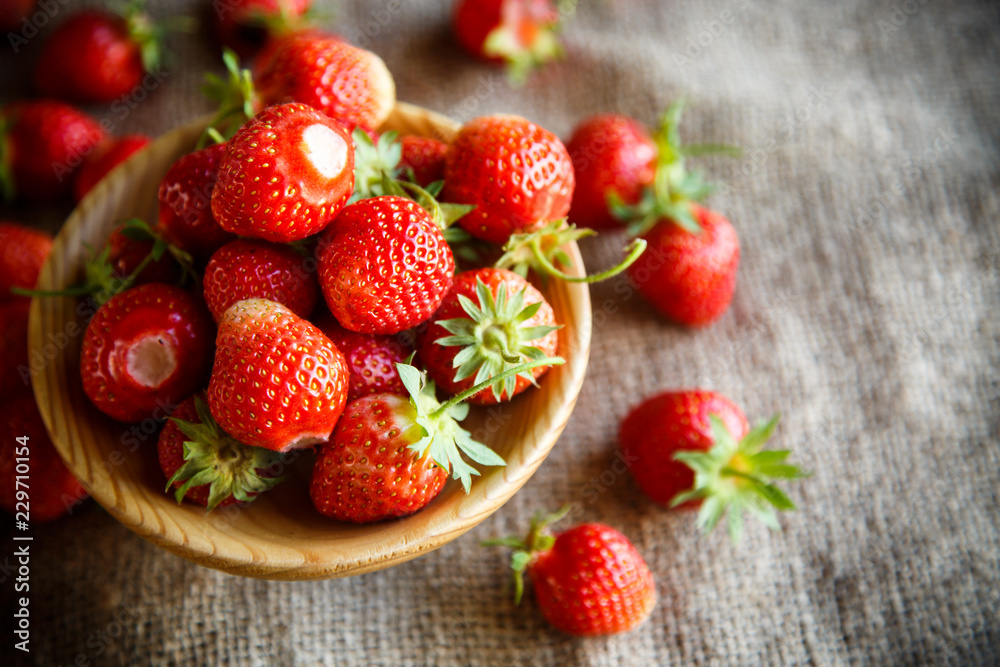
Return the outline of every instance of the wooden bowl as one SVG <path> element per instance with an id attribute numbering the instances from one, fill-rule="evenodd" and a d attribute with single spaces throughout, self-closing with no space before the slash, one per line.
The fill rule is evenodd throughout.
<path id="1" fill-rule="evenodd" d="M 484 468 L 467 496 L 453 480 L 428 507 L 409 517 L 372 525 L 354 525 L 327 519 L 313 509 L 308 493 L 312 454 L 290 466 L 292 478 L 244 509 L 224 508 L 207 515 L 200 506 L 177 502 L 164 492 L 165 482 L 156 457 L 157 424 L 152 420 L 132 426 L 113 421 L 94 408 L 84 394 L 79 373 L 79 350 L 89 314 L 81 301 L 69 298 L 35 299 L 30 314 L 30 339 L 35 397 L 52 438 L 63 459 L 97 502 L 128 528 L 148 540 L 201 565 L 244 576 L 287 580 L 332 578 L 374 571 L 417 557 L 460 536 L 498 509 L 528 480 L 552 448 L 570 416 L 585 376 L 590 343 L 591 311 L 587 286 L 550 280 L 545 293 L 562 324 L 559 354 L 567 361 L 544 376 L 538 389 L 529 390 L 510 403 L 490 409 L 474 408 L 464 426 L 506 458 L 506 467 Z M 75 210 L 56 239 L 50 258 L 40 276 L 39 289 L 60 289 L 79 281 L 89 245 L 99 249 L 118 221 L 131 216 L 156 221 L 158 184 L 170 165 L 180 156 L 192 150 L 207 120 L 171 131 L 109 175 Z M 398 104 L 383 129 L 452 140 L 458 126 L 454 121 L 411 105 Z M 567 249 L 579 273 L 584 269 L 577 247 Z"/>

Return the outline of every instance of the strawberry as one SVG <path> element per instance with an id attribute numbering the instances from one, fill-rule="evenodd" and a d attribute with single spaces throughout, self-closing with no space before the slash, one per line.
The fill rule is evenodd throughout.
<path id="1" fill-rule="evenodd" d="M 12 103 L 4 107 L 0 115 L 0 185 L 6 198 L 11 199 L 15 196 L 49 200 L 68 194 L 72 187 L 73 177 L 83 160 L 104 138 L 104 132 L 100 124 L 88 115 L 68 105 L 53 100 L 37 100 Z"/>
<path id="2" fill-rule="evenodd" d="M 71 512 L 74 507 L 87 497 L 87 492 L 66 467 L 51 441 L 33 396 L 26 394 L 10 402 L 0 404 L 0 508 L 27 521 L 51 521 Z"/>
<path id="3" fill-rule="evenodd" d="M 728 529 L 733 541 L 738 541 L 743 529 L 743 515 L 746 510 L 773 529 L 779 528 L 773 509 L 788 510 L 796 506 L 771 482 L 776 479 L 796 479 L 809 475 L 785 462 L 789 451 L 761 451 L 777 424 L 777 416 L 750 429 L 742 410 L 731 401 L 718 393 L 704 390 L 669 391 L 652 397 L 633 409 L 621 423 L 619 439 L 623 457 L 640 487 L 654 501 L 671 506 L 701 506 L 697 524 L 706 533 L 728 512 Z"/>
<path id="4" fill-rule="evenodd" d="M 50 253 L 53 240 L 51 236 L 44 232 L 11 222 L 0 221 L 0 302 L 13 298 L 10 288 L 17 287 L 28 289 L 34 288 L 40 271 Z"/>
<path id="5" fill-rule="evenodd" d="M 562 55 L 562 48 L 555 34 L 559 20 L 559 15 L 551 0 L 461 0 L 456 4 L 453 16 L 453 30 L 461 46 L 473 56 L 489 61 L 506 63 L 509 75 L 515 82 L 522 81 L 531 70 Z"/>
<path id="6" fill-rule="evenodd" d="M 279 40 L 269 52 L 269 59 L 257 61 L 255 71 L 255 81 L 264 105 L 293 101 L 309 105 L 353 128 L 359 126 L 366 130 L 376 130 L 388 117 L 395 103 L 395 83 L 384 62 L 375 54 L 347 43 L 338 38 L 314 32 L 304 32 Z"/>
<path id="7" fill-rule="evenodd" d="M 160 67 L 163 30 L 154 24 L 142 8 L 144 3 L 132 1 L 122 16 L 98 9 L 84 9 L 73 14 L 53 31 L 44 44 L 34 72 L 34 85 L 43 94 L 85 103 L 109 103 L 129 93 L 141 84 L 146 72 L 156 72 Z"/>
<path id="8" fill-rule="evenodd" d="M 213 417 L 224 430 L 245 444 L 280 451 L 310 447 L 329 438 L 344 409 L 347 394 L 348 370 L 342 354 L 314 325 L 300 318 L 283 305 L 262 299 L 251 299 L 235 303 L 221 316 L 216 344 L 217 350 L 208 390 L 208 402 Z"/>
<path id="9" fill-rule="evenodd" d="M 647 252 L 629 267 L 629 276 L 642 294 L 665 316 L 688 326 L 705 326 L 717 320 L 727 309 L 732 299 L 739 261 L 739 244 L 736 232 L 725 217 L 696 204 L 713 190 L 699 172 L 688 172 L 685 166 L 685 157 L 714 153 L 739 154 L 733 147 L 710 145 L 680 145 L 678 128 L 684 103 L 680 100 L 668 108 L 655 138 L 658 153 L 653 183 L 644 189 L 637 204 L 630 205 L 622 201 L 614 189 L 603 192 L 613 215 L 627 224 L 630 234 L 647 239 L 649 246 Z"/>
<path id="10" fill-rule="evenodd" d="M 4 402 L 18 395 L 30 392 L 30 376 L 24 374 L 28 368 L 28 318 L 31 300 L 23 297 L 0 302 L 0 402 Z"/>
<path id="11" fill-rule="evenodd" d="M 348 393 L 349 401 L 375 393 L 385 393 L 405 395 L 406 391 L 395 365 L 406 361 L 413 352 L 412 348 L 402 340 L 400 336 L 383 336 L 364 334 L 350 331 L 340 326 L 333 317 L 327 317 L 317 322 L 319 328 L 336 346 L 344 356 L 350 375 Z"/>
<path id="12" fill-rule="evenodd" d="M 35 8 L 35 0 L 6 0 L 0 4 L 0 31 L 8 33 L 24 29 L 24 23 Z M 11 45 L 14 46 L 14 41 L 11 41 Z M 8 39 L 13 40 L 10 36 Z"/>
<path id="13" fill-rule="evenodd" d="M 552 220 L 565 217 L 569 209 L 574 187 L 573 165 L 565 148 L 554 134 L 520 117 L 514 116 L 488 116 L 471 120 L 462 127 L 446 155 L 444 201 L 477 206 L 474 210 L 460 220 L 459 224 L 473 236 L 500 245 L 506 242 L 511 234 L 536 230 Z"/>
<path id="14" fill-rule="evenodd" d="M 85 158 L 74 180 L 74 198 L 78 202 L 106 176 L 110 171 L 133 155 L 147 146 L 150 142 L 150 138 L 144 135 L 129 135 L 124 137 L 112 139 L 104 142 Z"/>
<path id="15" fill-rule="evenodd" d="M 212 360 L 211 339 L 214 330 L 211 317 L 201 302 L 188 292 L 169 285 L 151 283 L 117 294 L 100 307 L 88 325 L 84 336 L 81 355 L 81 375 L 85 392 L 95 406 L 110 417 L 123 422 L 137 422 L 167 412 L 202 386 Z"/>
<path id="16" fill-rule="evenodd" d="M 235 51 L 240 57 L 245 58 L 255 53 L 275 38 L 301 25 L 312 4 L 312 0 L 213 0 L 211 4 L 211 22 L 216 37 L 220 44 Z"/>
<path id="17" fill-rule="evenodd" d="M 279 242 L 301 240 L 324 229 L 343 207 L 352 193 L 354 182 L 354 155 L 352 139 L 343 125 L 304 104 L 291 103 L 267 108 L 240 129 L 228 144 L 219 167 L 218 179 L 211 198 L 212 213 L 223 229 L 238 234 Z"/>
<path id="18" fill-rule="evenodd" d="M 526 573 L 532 582 L 538 606 L 546 620 L 557 629 L 575 636 L 597 636 L 628 632 L 639 626 L 650 614 L 656 603 L 656 589 L 652 574 L 640 554 L 623 534 L 611 527 L 598 523 L 579 524 L 554 536 L 547 532 L 546 527 L 566 515 L 568 507 L 558 513 L 547 516 L 536 515 L 526 539 L 506 538 L 485 541 L 485 546 L 506 546 L 514 549 L 511 561 L 515 583 L 515 601 L 519 603 L 523 593 L 523 577 Z"/>
<path id="19" fill-rule="evenodd" d="M 568 217 L 576 224 L 595 229 L 620 227 L 623 223 L 614 217 L 608 205 L 608 199 L 612 194 L 625 204 L 633 205 L 638 203 L 646 187 L 652 184 L 656 167 L 658 148 L 647 130 L 637 121 L 621 114 L 601 114 L 586 119 L 575 128 L 566 146 L 573 163 L 577 183 Z"/>
<path id="20" fill-rule="evenodd" d="M 248 503 L 283 480 L 270 472 L 281 465 L 280 456 L 271 451 L 242 444 L 221 430 L 211 415 L 202 393 L 193 395 L 180 404 L 162 430 L 157 443 L 158 457 L 161 468 L 168 480 L 167 489 L 174 488 L 178 504 L 184 499 L 207 507 L 207 511 L 239 503 Z"/>
<path id="21" fill-rule="evenodd" d="M 410 398 L 383 393 L 369 395 L 350 402 L 330 439 L 318 451 L 310 488 L 313 504 L 322 515 L 345 521 L 366 523 L 412 514 L 425 506 L 441 491 L 449 471 L 469 492 L 472 476 L 480 473 L 463 460 L 463 455 L 482 465 L 504 465 L 504 460 L 484 444 L 474 440 L 458 423 L 468 414 L 468 408 L 462 401 L 474 393 L 506 379 L 503 374 L 441 404 L 436 400 L 434 384 L 414 367 L 401 363 L 396 367 Z M 539 365 L 564 363 L 560 357 L 536 361 L 513 368 L 506 375 L 529 371 Z"/>
<path id="22" fill-rule="evenodd" d="M 272 244 L 265 241 L 238 239 L 222 247 L 212 256 L 206 268 L 203 284 L 206 304 L 217 322 L 233 303 L 251 298 L 268 299 L 283 304 L 299 317 L 306 318 L 311 314 L 319 298 L 319 289 L 314 272 L 307 271 L 305 258 L 292 247 Z"/>
<path id="23" fill-rule="evenodd" d="M 359 201 L 345 208 L 321 238 L 318 250 L 320 286 L 331 312 L 345 328 L 365 333 L 392 334 L 413 327 L 429 318 L 442 301 L 452 282 L 454 259 L 442 233 L 428 212 L 412 200 L 396 196 L 382 196 Z"/>
<path id="24" fill-rule="evenodd" d="M 166 238 L 198 259 L 206 260 L 218 249 L 235 238 L 235 235 L 221 228 L 211 212 L 211 199 L 218 175 L 218 169 L 226 150 L 226 144 L 214 144 L 203 149 L 184 155 L 171 165 L 161 182 L 157 194 L 159 205 L 158 227 Z"/>
<path id="25" fill-rule="evenodd" d="M 432 319 L 433 323 L 417 335 L 417 349 L 430 377 L 447 392 L 456 394 L 527 360 L 535 360 L 554 355 L 559 344 L 554 311 L 540 291 L 520 276 L 508 270 L 488 268 L 458 273 L 450 290 Z M 512 398 L 532 385 L 549 368 L 541 365 L 529 375 L 517 376 L 493 385 L 492 389 L 470 397 L 469 402 L 476 404 L 498 403 Z"/>
<path id="26" fill-rule="evenodd" d="M 692 203 L 689 210 L 701 231 L 693 234 L 668 219 L 657 224 L 643 235 L 649 246 L 646 252 L 628 268 L 628 274 L 642 295 L 665 316 L 688 326 L 698 327 L 710 324 L 719 318 L 728 308 L 734 292 L 740 252 L 737 234 L 729 221 L 721 215 Z"/>
<path id="27" fill-rule="evenodd" d="M 106 260 L 114 275 L 123 278 L 135 275 L 132 285 L 151 283 L 166 283 L 170 284 L 178 282 L 182 275 L 181 268 L 173 255 L 166 253 L 157 258 L 151 258 L 156 240 L 141 234 L 135 234 L 131 228 L 121 224 L 110 233 L 105 248 L 107 252 Z"/>
<path id="28" fill-rule="evenodd" d="M 449 145 L 430 137 L 410 136 L 404 136 L 401 140 L 402 153 L 399 166 L 404 172 L 408 170 L 412 175 L 412 180 L 423 187 L 444 178 L 445 160 Z"/>

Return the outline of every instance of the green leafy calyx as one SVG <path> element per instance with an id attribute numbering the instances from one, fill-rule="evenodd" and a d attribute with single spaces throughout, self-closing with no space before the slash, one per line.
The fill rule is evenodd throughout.
<path id="1" fill-rule="evenodd" d="M 556 512 L 549 514 L 536 513 L 532 520 L 528 534 L 525 538 L 515 537 L 500 538 L 483 541 L 481 546 L 502 546 L 512 548 L 511 563 L 515 588 L 515 603 L 519 604 L 523 596 L 524 584 L 524 573 L 535 559 L 541 554 L 550 550 L 555 543 L 555 539 L 548 530 L 549 526 L 565 517 L 570 510 L 570 506 L 566 505 Z"/>
<path id="2" fill-rule="evenodd" d="M 526 233 L 513 234 L 504 247 L 505 252 L 495 264 L 496 268 L 507 268 L 526 278 L 529 268 L 544 279 L 553 277 L 569 282 L 593 283 L 610 278 L 623 271 L 637 259 L 646 248 L 647 242 L 643 239 L 634 239 L 625 250 L 626 257 L 621 263 L 597 274 L 580 276 L 575 276 L 568 274 L 557 266 L 570 267 L 573 263 L 564 248 L 567 244 L 595 234 L 594 230 L 577 228 L 562 218 L 551 222 L 537 231 Z"/>
<path id="3" fill-rule="evenodd" d="M 748 512 L 774 530 L 780 530 L 775 510 L 793 510 L 795 506 L 785 493 L 772 484 L 775 479 L 802 479 L 812 474 L 785 462 L 791 451 L 775 450 L 762 451 L 765 443 L 773 433 L 779 420 L 778 415 L 758 424 L 740 441 L 736 440 L 719 417 L 713 414 L 709 416 L 714 445 L 707 451 L 678 451 L 673 458 L 689 466 L 695 473 L 695 482 L 692 488 L 675 496 L 670 503 L 671 508 L 691 500 L 703 500 L 696 523 L 704 534 L 713 529 L 726 513 L 729 535 L 734 543 L 739 541 L 744 527 L 744 512 Z"/>
<path id="4" fill-rule="evenodd" d="M 458 382 L 474 376 L 473 384 L 477 384 L 493 378 L 527 360 L 535 361 L 545 359 L 544 351 L 531 344 L 561 327 L 549 325 L 530 326 L 526 323 L 541 309 L 542 302 L 524 306 L 526 287 L 510 296 L 505 285 L 501 286 L 496 297 L 482 281 L 477 278 L 475 302 L 464 295 L 459 296 L 460 303 L 467 316 L 435 322 L 451 334 L 435 341 L 439 346 L 463 348 L 455 355 L 452 366 L 456 369 L 454 381 Z M 493 396 L 499 401 L 504 394 L 509 398 L 513 396 L 518 377 L 511 375 L 505 380 L 492 385 Z M 520 375 L 534 383 L 534 377 L 529 373 Z"/>
<path id="5" fill-rule="evenodd" d="M 691 233 L 700 233 L 701 229 L 692 212 L 692 203 L 702 201 L 714 191 L 714 186 L 705 180 L 703 173 L 699 170 L 689 171 L 685 164 L 685 158 L 712 154 L 739 155 L 741 150 L 731 146 L 711 144 L 681 145 L 679 127 L 685 101 L 681 99 L 671 104 L 663 116 L 659 130 L 655 133 L 654 138 L 658 153 L 653 183 L 645 189 L 639 201 L 633 205 L 626 205 L 613 190 L 608 196 L 608 205 L 613 215 L 626 224 L 629 235 L 638 236 L 644 234 L 662 219 L 669 219 Z"/>
<path id="6" fill-rule="evenodd" d="M 240 127 L 254 116 L 259 103 L 251 71 L 241 67 L 238 55 L 227 47 L 223 52 L 223 61 L 228 74 L 225 79 L 213 73 L 206 73 L 202 91 L 204 95 L 218 104 L 218 111 L 199 141 L 198 148 L 202 148 L 211 142 L 223 143 L 232 137 Z"/>
<path id="7" fill-rule="evenodd" d="M 493 58 L 500 58 L 505 62 L 507 75 L 511 83 L 522 84 L 533 70 L 548 62 L 560 58 L 564 55 L 564 50 L 558 38 L 559 25 L 558 14 L 545 7 L 533 16 L 504 16 L 500 24 L 489 33 L 483 43 L 482 48 L 484 55 Z M 530 3 L 504 3 L 508 5 L 520 5 L 507 13 L 532 11 L 524 6 Z M 525 43 L 524 35 L 531 35 L 529 43 Z"/>
<path id="8" fill-rule="evenodd" d="M 179 504 L 191 488 L 210 484 L 207 511 L 211 511 L 221 502 L 231 497 L 242 503 L 250 502 L 259 494 L 272 488 L 286 478 L 261 475 L 260 473 L 280 464 L 280 453 L 261 448 L 245 445 L 223 431 L 212 417 L 207 405 L 200 397 L 195 397 L 195 405 L 200 424 L 174 418 L 170 419 L 188 439 L 184 443 L 184 463 L 171 477 L 166 486 L 168 491 L 175 482 L 183 482 L 174 493 Z"/>

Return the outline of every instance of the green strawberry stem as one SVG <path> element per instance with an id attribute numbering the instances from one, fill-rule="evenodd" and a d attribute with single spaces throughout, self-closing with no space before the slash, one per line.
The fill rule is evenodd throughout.
<path id="1" fill-rule="evenodd" d="M 711 414 L 709 418 L 714 443 L 708 451 L 679 451 L 672 457 L 695 471 L 695 482 L 693 488 L 675 495 L 670 504 L 671 508 L 692 500 L 703 500 L 696 523 L 703 533 L 711 532 L 725 513 L 731 540 L 736 543 L 741 539 L 744 525 L 744 512 L 748 512 L 773 530 L 781 530 L 774 510 L 794 510 L 795 506 L 785 493 L 776 487 L 772 482 L 779 479 L 802 479 L 812 474 L 785 462 L 791 451 L 762 450 L 763 446 L 773 433 L 779 420 L 779 414 L 758 424 L 738 443 L 717 415 Z"/>
<path id="2" fill-rule="evenodd" d="M 121 14 L 126 23 L 126 28 L 129 35 L 134 42 L 139 45 L 143 65 L 145 72 L 158 72 L 162 66 L 165 52 L 164 43 L 167 33 L 171 31 L 193 33 L 197 26 L 197 22 L 190 17 L 184 16 L 173 16 L 154 23 L 146 10 L 146 0 L 129 0 Z"/>
<path id="3" fill-rule="evenodd" d="M 668 219 L 691 233 L 701 233 L 701 228 L 691 211 L 692 203 L 702 201 L 714 191 L 714 186 L 705 180 L 701 171 L 688 171 L 685 165 L 685 158 L 716 154 L 736 156 L 741 154 L 740 148 L 719 144 L 698 144 L 686 146 L 680 143 L 679 125 L 686 102 L 681 98 L 672 103 L 664 113 L 660 127 L 653 137 L 658 152 L 653 183 L 647 187 L 636 204 L 627 206 L 613 190 L 608 196 L 608 206 L 613 215 L 626 224 L 628 233 L 633 236 L 639 236 L 645 233 L 661 220 Z"/>
<path id="4" fill-rule="evenodd" d="M 516 376 L 542 366 L 556 366 L 565 364 L 565 359 L 558 357 L 548 357 L 522 364 L 508 369 L 457 394 L 440 406 L 431 416 L 436 417 L 440 416 L 459 404 L 471 396 L 485 389 L 493 386 L 508 378 Z"/>
<path id="5" fill-rule="evenodd" d="M 202 91 L 205 96 L 219 104 L 219 110 L 199 140 L 197 148 L 201 149 L 208 145 L 210 139 L 216 143 L 223 143 L 234 135 L 238 128 L 255 116 L 255 110 L 259 103 L 251 71 L 241 67 L 238 55 L 227 47 L 223 52 L 223 61 L 229 77 L 225 80 L 213 73 L 206 73 Z"/>
<path id="6" fill-rule="evenodd" d="M 475 374 L 474 383 L 487 381 L 525 359 L 540 360 L 545 357 L 540 348 L 531 344 L 561 327 L 546 325 L 529 327 L 526 323 L 541 309 L 542 301 L 524 306 L 527 286 L 511 296 L 506 286 L 499 290 L 496 297 L 480 278 L 476 279 L 476 302 L 460 294 L 459 301 L 466 316 L 435 322 L 451 335 L 438 338 L 434 343 L 447 347 L 461 347 L 453 361 L 455 372 L 454 381 L 459 382 Z M 516 377 L 510 375 L 506 381 L 492 385 L 494 397 L 499 401 L 504 393 L 511 398 L 516 388 Z M 534 378 L 529 374 L 526 379 L 534 382 Z"/>
<path id="7" fill-rule="evenodd" d="M 407 447 L 421 458 L 429 456 L 435 465 L 451 473 L 452 478 L 460 480 L 466 493 L 470 492 L 472 475 L 480 475 L 478 470 L 463 460 L 463 455 L 482 465 L 505 466 L 504 460 L 487 445 L 472 438 L 471 434 L 458 424 L 468 416 L 468 405 L 461 402 L 471 394 L 487 387 L 490 383 L 482 383 L 442 404 L 437 400 L 434 383 L 427 380 L 426 374 L 408 364 L 398 362 L 396 366 L 402 381 L 410 396 L 410 403 L 414 411 L 413 421 L 421 429 L 423 437 Z M 510 372 L 523 372 L 544 364 L 558 365 L 564 363 L 563 359 L 557 357 L 530 363 L 516 368 Z"/>
<path id="8" fill-rule="evenodd" d="M 647 246 L 647 242 L 640 238 L 634 239 L 625 249 L 626 257 L 621 263 L 594 275 L 574 276 L 566 273 L 555 265 L 554 260 L 566 266 L 572 263 L 569 257 L 561 248 L 567 244 L 597 234 L 591 229 L 578 229 L 563 218 L 551 222 L 535 232 L 512 235 L 504 247 L 505 252 L 495 264 L 495 268 L 507 268 L 526 278 L 529 269 L 533 270 L 543 278 L 554 277 L 568 282 L 581 283 L 595 283 L 612 277 L 620 273 L 637 260 Z"/>
<path id="9" fill-rule="evenodd" d="M 505 546 L 514 550 L 511 556 L 511 566 L 515 588 L 515 604 L 519 604 L 523 596 L 524 583 L 523 576 L 527 568 L 538 555 L 551 549 L 555 542 L 555 538 L 547 530 L 550 525 L 557 522 L 566 516 L 570 510 L 570 505 L 565 505 L 555 513 L 548 514 L 536 513 L 532 520 L 528 534 L 526 538 L 512 537 L 489 539 L 481 542 L 481 546 Z"/>
<path id="10" fill-rule="evenodd" d="M 514 85 L 522 85 L 532 71 L 546 63 L 563 57 L 564 50 L 557 36 L 562 24 L 558 22 L 545 26 L 539 26 L 534 42 L 526 48 L 520 43 L 516 28 L 501 24 L 490 32 L 483 43 L 482 51 L 487 56 L 504 60 L 508 81 Z"/>
<path id="11" fill-rule="evenodd" d="M 189 422 L 175 418 L 170 419 L 189 440 L 184 442 L 184 464 L 177 469 L 166 485 L 167 492 L 176 481 L 184 482 L 175 491 L 175 498 L 180 504 L 190 488 L 211 484 L 206 510 L 210 512 L 221 502 L 230 497 L 244 503 L 252 501 L 256 495 L 272 488 L 288 477 L 272 477 L 261 475 L 258 470 L 267 470 L 281 462 L 281 453 L 243 444 L 222 430 L 211 415 L 208 406 L 200 397 L 195 396 L 195 407 L 200 423 Z"/>

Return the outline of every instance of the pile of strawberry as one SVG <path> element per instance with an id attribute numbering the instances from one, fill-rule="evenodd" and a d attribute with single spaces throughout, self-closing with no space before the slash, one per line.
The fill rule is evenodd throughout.
<path id="1" fill-rule="evenodd" d="M 503 458 L 459 425 L 473 406 L 512 401 L 560 363 L 559 321 L 538 285 L 549 279 L 593 282 L 626 270 L 633 284 L 660 313 L 684 326 L 705 327 L 723 315 L 733 298 L 740 253 L 736 231 L 724 216 L 701 206 L 712 187 L 685 166 L 687 158 L 731 148 L 680 144 L 681 104 L 670 106 L 655 134 L 625 115 L 605 114 L 583 120 L 567 143 L 521 116 L 486 116 L 466 122 L 451 142 L 379 131 L 396 104 L 393 77 L 377 55 L 301 23 L 309 1 L 243 0 L 213 19 L 220 40 L 255 57 L 252 75 L 227 51 L 228 80 L 212 76 L 206 89 L 222 106 L 197 150 L 176 160 L 159 184 L 157 221 L 123 220 L 86 265 L 84 282 L 57 294 L 86 297 L 94 308 L 82 342 L 80 373 L 85 393 L 99 410 L 122 423 L 163 423 L 156 446 L 168 493 L 208 508 L 246 504 L 286 480 L 288 467 L 313 461 L 309 494 L 317 511 L 335 520 L 364 523 L 406 516 L 430 504 L 451 476 L 467 490 L 482 466 L 504 466 Z M 699 508 L 697 524 L 707 532 L 725 517 L 730 536 L 739 540 L 746 512 L 777 529 L 776 511 L 795 507 L 773 481 L 804 476 L 783 451 L 763 450 L 777 417 L 751 428 L 739 407 L 718 393 L 698 389 L 664 392 L 638 405 L 620 425 L 621 455 L 647 496 L 669 507 Z M 554 536 L 546 530 L 562 513 L 536 518 L 527 537 L 490 541 L 511 548 L 518 599 L 527 572 L 543 614 L 557 628 L 579 636 L 633 629 L 648 616 L 657 600 L 652 572 L 625 536 L 607 525 L 581 524 Z M 26 316 L 30 295 L 52 240 L 12 223 L 0 223 L 0 429 L 0 507 L 20 512 L 12 478 L 24 457 L 50 481 L 32 490 L 36 518 L 55 518 L 86 495 L 52 448 L 26 382 Z M 61 102 L 45 100 L 13 104 L 1 111 L 0 182 L 23 197 L 47 197 L 75 187 L 78 199 L 112 167 L 149 141 L 137 136 L 110 143 L 93 120 Z M 455 29 L 464 46 L 483 58 L 505 60 L 517 75 L 558 53 L 553 5 L 542 0 L 463 1 L 456 4 Z M 61 30 L 83 44 L 112 33 L 130 55 L 120 69 L 133 81 L 150 67 L 141 62 L 148 27 L 134 11 L 122 19 L 84 15 Z M 594 276 L 577 276 L 562 247 L 599 230 L 622 230 L 634 238 L 619 265 Z M 38 88 L 72 99 L 107 100 L 123 83 L 88 88 L 79 82 L 87 68 L 71 67 L 52 85 L 44 74 L 63 60 L 45 55 L 39 63 Z M 31 434 L 32 447 L 13 447 L 15 432 Z M 71 167 L 68 182 L 50 168 L 63 162 Z M 315 450 L 315 458 L 295 461 L 303 450 Z"/>

